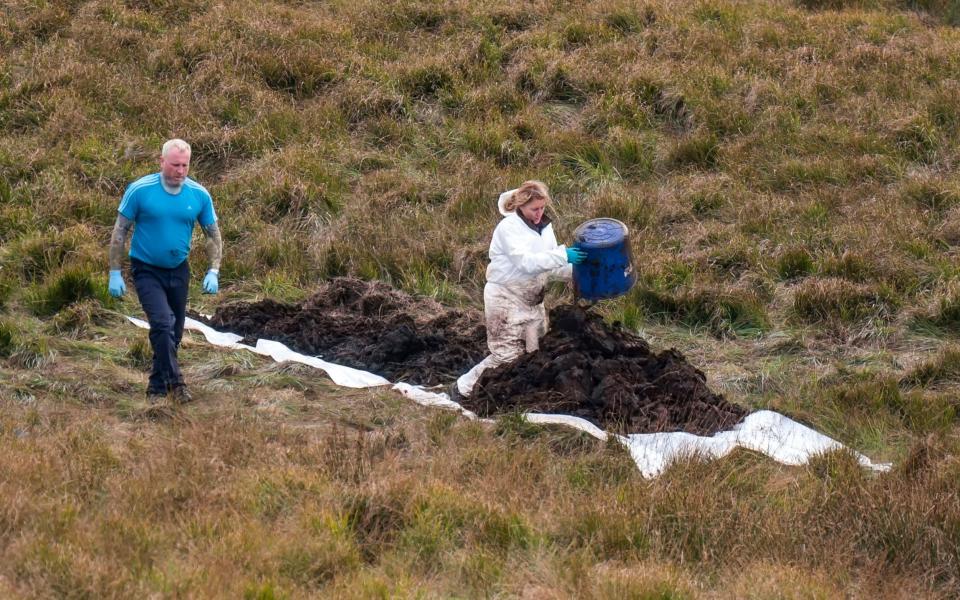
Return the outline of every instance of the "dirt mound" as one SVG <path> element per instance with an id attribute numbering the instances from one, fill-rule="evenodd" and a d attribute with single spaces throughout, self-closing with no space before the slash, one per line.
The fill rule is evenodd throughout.
<path id="1" fill-rule="evenodd" d="M 587 419 L 605 429 L 627 433 L 669 431 L 685 431 L 706 436 L 731 427 L 745 416 L 746 411 L 708 390 L 703 373 L 690 365 L 676 349 L 654 354 L 645 341 L 576 306 L 565 305 L 551 311 L 551 329 L 541 341 L 540 351 L 522 356 L 514 362 L 485 372 L 465 406 L 483 417 L 513 411 L 571 414 Z M 415 298 L 384 283 L 337 277 L 323 284 L 315 294 L 300 304 L 285 304 L 270 300 L 221 307 L 208 322 L 214 327 L 246 336 L 245 342 L 252 345 L 258 337 L 279 341 L 299 352 L 382 375 L 390 380 L 430 386 L 450 382 L 480 361 L 488 353 L 481 313 L 448 309 L 431 299 Z"/>
<path id="2" fill-rule="evenodd" d="M 220 307 L 208 322 L 215 328 L 245 336 L 244 343 L 253 344 L 258 337 L 278 341 L 298 352 L 320 357 L 325 360 L 379 374 L 392 381 L 403 381 L 413 384 L 434 385 L 450 381 L 484 358 L 486 351 L 485 331 L 481 313 L 448 309 L 431 299 L 415 298 L 382 282 L 370 282 L 349 278 L 337 278 L 324 283 L 316 293 L 301 304 L 287 304 L 269 300 Z"/>
<path id="3" fill-rule="evenodd" d="M 487 371 L 482 375 L 470 398 L 462 399 L 462 404 L 482 416 L 514 411 L 568 414 L 584 418 L 607 430 L 625 433 L 683 431 L 699 435 L 708 435 L 731 428 L 747 414 L 746 410 L 725 400 L 708 389 L 704 374 L 687 362 L 683 355 L 674 349 L 654 354 L 645 341 L 616 326 L 609 326 L 600 317 L 575 306 L 563 305 L 550 312 L 550 330 L 540 342 L 540 351 L 524 355 L 512 362 Z"/>

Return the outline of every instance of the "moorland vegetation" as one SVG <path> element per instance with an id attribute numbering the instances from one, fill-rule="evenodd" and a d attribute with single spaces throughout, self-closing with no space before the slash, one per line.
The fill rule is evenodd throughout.
<path id="1" fill-rule="evenodd" d="M 695 598 L 957 597 L 960 580 L 960 8 L 953 0 L 648 0 L 422 1 L 6 0 L 0 8 L 0 591 L 3 597 L 358 597 Z M 417 407 L 389 390 L 342 390 L 311 370 L 221 351 L 189 335 L 181 352 L 198 400 L 186 407 L 152 408 L 142 395 L 150 351 L 145 335 L 122 318 L 140 312 L 135 299 L 113 300 L 107 293 L 107 242 L 125 184 L 157 168 L 159 144 L 177 135 L 193 145 L 193 176 L 212 192 L 226 246 L 218 297 L 191 290 L 191 309 L 209 312 L 220 303 L 264 298 L 299 300 L 323 279 L 344 275 L 380 280 L 451 305 L 480 308 L 486 250 L 498 193 L 534 176 L 551 186 L 561 240 L 586 218 L 615 217 L 628 225 L 640 282 L 628 295 L 597 308 L 662 348 L 675 346 L 708 375 L 712 388 L 745 407 L 781 411 L 894 468 L 884 475 L 861 470 L 850 451 L 831 452 L 802 467 L 788 467 L 743 450 L 717 461 L 681 460 L 658 479 L 644 480 L 623 448 L 505 416 L 492 426 Z M 569 290 L 555 288 L 550 302 L 571 301 Z M 198 247 L 190 260 L 198 273 L 206 260 Z"/>

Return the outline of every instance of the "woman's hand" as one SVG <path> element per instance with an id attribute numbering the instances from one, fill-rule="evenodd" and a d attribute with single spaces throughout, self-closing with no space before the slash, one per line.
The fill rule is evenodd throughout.
<path id="1" fill-rule="evenodd" d="M 572 247 L 568 247 L 566 250 L 566 256 L 568 262 L 575 265 L 583 263 L 586 259 L 587 255 L 586 252 L 578 248 Z"/>

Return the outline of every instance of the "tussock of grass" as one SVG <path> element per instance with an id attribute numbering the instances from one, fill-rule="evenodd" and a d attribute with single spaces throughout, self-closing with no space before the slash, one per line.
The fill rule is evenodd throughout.
<path id="1" fill-rule="evenodd" d="M 814 271 L 814 262 L 813 258 L 805 247 L 800 246 L 786 247 L 780 252 L 776 258 L 776 271 L 780 278 L 786 280 L 803 277 L 810 274 Z"/>
<path id="2" fill-rule="evenodd" d="M 117 314 L 107 310 L 96 300 L 83 300 L 58 311 L 50 320 L 47 325 L 47 329 L 53 334 L 65 337 L 81 338 L 93 336 L 98 328 L 108 325 L 117 325 L 122 324 Z"/>
<path id="3" fill-rule="evenodd" d="M 902 382 L 908 385 L 927 386 L 939 382 L 948 382 L 960 379 L 960 349 L 952 346 L 946 348 L 931 360 L 914 367 L 903 377 Z"/>
<path id="4" fill-rule="evenodd" d="M 864 282 L 874 277 L 876 268 L 869 258 L 851 251 L 844 251 L 838 255 L 834 254 L 821 260 L 820 271 L 823 275 L 842 278 L 854 282 Z"/>
<path id="5" fill-rule="evenodd" d="M 146 334 L 133 338 L 129 344 L 125 354 L 125 361 L 127 365 L 135 369 L 148 372 L 152 365 L 152 358 L 153 354 Z"/>
<path id="6" fill-rule="evenodd" d="M 0 320 L 0 356 L 5 358 L 11 356 L 16 350 L 19 343 L 19 330 L 12 321 L 5 319 Z"/>
<path id="7" fill-rule="evenodd" d="M 710 288 L 683 290 L 676 292 L 665 292 L 639 284 L 629 297 L 651 318 L 675 323 L 694 329 L 703 329 L 718 337 L 731 336 L 748 336 L 760 334 L 769 327 L 769 320 L 763 304 L 757 296 L 751 292 L 738 289 L 714 289 Z"/>
<path id="8" fill-rule="evenodd" d="M 954 422 L 955 410 L 944 398 L 925 395 L 913 392 L 902 393 L 895 378 L 885 377 L 860 376 L 851 381 L 827 389 L 828 401 L 835 405 L 840 412 L 848 413 L 852 411 L 885 415 L 893 419 L 898 419 L 909 429 L 921 433 L 947 428 Z"/>
<path id="9" fill-rule="evenodd" d="M 814 324 L 833 325 L 853 324 L 870 320 L 883 320 L 891 318 L 898 306 L 897 299 L 878 287 L 852 283 L 843 279 L 823 278 L 802 282 L 795 292 L 793 306 L 794 313 L 801 321 Z"/>
<path id="10" fill-rule="evenodd" d="M 109 295 L 106 288 L 106 281 L 101 276 L 96 276 L 87 270 L 75 268 L 61 271 L 52 277 L 51 281 L 35 289 L 27 300 L 32 311 L 39 316 L 50 316 L 67 307 L 85 300 L 95 300 L 104 305 L 111 305 L 114 301 Z"/>
<path id="11" fill-rule="evenodd" d="M 923 328 L 931 328 L 944 332 L 954 332 L 960 325 L 960 291 L 952 286 L 938 294 L 932 307 L 926 310 L 921 310 L 914 318 L 914 324 Z"/>
<path id="12" fill-rule="evenodd" d="M 720 156 L 720 148 L 717 138 L 711 133 L 696 132 L 680 140 L 668 150 L 664 160 L 667 169 L 678 169 L 689 167 L 709 169 L 717 166 Z"/>
<path id="13" fill-rule="evenodd" d="M 628 229 L 628 234 L 633 241 L 643 238 L 643 231 L 654 223 L 657 210 L 654 200 L 643 190 L 632 191 L 617 185 L 602 186 L 592 196 L 587 206 L 588 214 L 616 219 L 625 224 Z"/>
<path id="14" fill-rule="evenodd" d="M 874 9 L 882 7 L 886 2 L 886 0 L 796 0 L 798 5 L 806 9 L 819 10 L 834 10 L 857 9 Z"/>
<path id="15" fill-rule="evenodd" d="M 4 267 L 9 271 L 16 272 L 25 283 L 33 283 L 41 281 L 51 272 L 57 270 L 63 263 L 67 256 L 77 251 L 79 246 L 78 241 L 75 237 L 62 235 L 56 231 L 52 231 L 46 234 L 37 234 L 20 238 L 6 249 L 3 260 Z"/>
<path id="16" fill-rule="evenodd" d="M 761 261 L 751 244 L 742 239 L 738 240 L 733 240 L 711 252 L 707 260 L 709 267 L 719 274 L 735 279 L 740 277 L 746 273 L 755 270 Z"/>
<path id="17" fill-rule="evenodd" d="M 931 178 L 917 178 L 906 181 L 901 191 L 901 196 L 905 202 L 915 205 L 918 209 L 937 213 L 942 213 L 959 204 L 960 204 L 960 188 L 945 181 Z"/>

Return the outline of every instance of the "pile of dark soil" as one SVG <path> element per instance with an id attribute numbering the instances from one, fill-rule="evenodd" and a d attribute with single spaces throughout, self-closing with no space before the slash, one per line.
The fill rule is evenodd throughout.
<path id="1" fill-rule="evenodd" d="M 450 381 L 483 359 L 486 353 L 486 336 L 481 313 L 448 309 L 431 299 L 415 298 L 382 282 L 370 282 L 349 278 L 335 278 L 323 284 L 315 294 L 301 304 L 287 304 L 269 300 L 220 307 L 208 322 L 212 327 L 245 336 L 244 343 L 253 344 L 257 338 L 275 340 L 298 352 L 381 375 L 392 381 L 404 381 L 411 384 L 434 385 Z"/>
<path id="2" fill-rule="evenodd" d="M 707 388 L 704 374 L 687 362 L 683 355 L 674 349 L 653 353 L 646 342 L 617 326 L 607 325 L 600 317 L 575 306 L 563 305 L 550 312 L 550 330 L 540 342 L 540 351 L 523 355 L 514 361 L 483 373 L 470 398 L 462 399 L 463 405 L 483 417 L 513 411 L 569 414 L 584 418 L 606 430 L 627 433 L 683 431 L 699 435 L 709 435 L 731 428 L 747 414 L 746 410 L 725 400 Z"/>
<path id="3" fill-rule="evenodd" d="M 707 435 L 730 428 L 745 416 L 746 411 L 708 390 L 703 373 L 688 363 L 682 354 L 672 349 L 656 354 L 642 339 L 578 307 L 565 305 L 550 311 L 551 328 L 540 343 L 540 351 L 524 355 L 513 362 L 484 373 L 470 398 L 461 400 L 464 406 L 483 417 L 513 411 L 569 414 L 582 417 L 607 430 L 626 433 L 678 431 Z M 430 386 L 452 381 L 484 358 L 487 353 L 485 331 L 480 312 L 449 309 L 430 299 L 415 298 L 381 282 L 367 282 L 350 278 L 337 278 L 324 283 L 312 297 L 300 304 L 286 304 L 269 300 L 221 307 L 208 322 L 216 328 L 246 336 L 244 342 L 252 345 L 258 337 L 279 341 L 299 352 L 382 375 L 390 380 Z"/>

